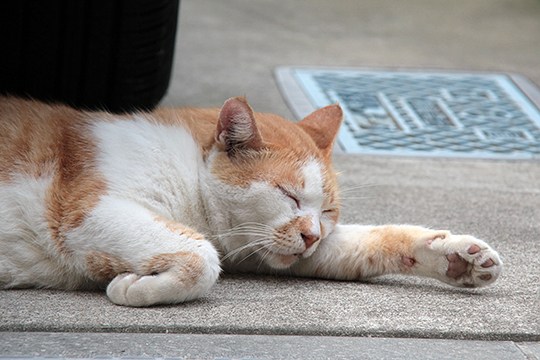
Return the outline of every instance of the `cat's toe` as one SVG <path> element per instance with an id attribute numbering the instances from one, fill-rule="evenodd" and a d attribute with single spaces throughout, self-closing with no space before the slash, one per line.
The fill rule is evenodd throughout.
<path id="1" fill-rule="evenodd" d="M 140 279 L 140 276 L 132 273 L 124 273 L 116 276 L 109 284 L 106 291 L 108 298 L 114 303 L 120 305 L 131 305 L 128 298 L 127 293 L 130 286 L 138 280 Z"/>

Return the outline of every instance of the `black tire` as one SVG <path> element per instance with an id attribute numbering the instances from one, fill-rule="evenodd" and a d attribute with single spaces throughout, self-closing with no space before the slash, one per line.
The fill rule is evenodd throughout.
<path id="1" fill-rule="evenodd" d="M 131 111 L 137 109 L 149 109 L 155 106 L 167 91 L 171 73 L 179 5 L 179 0 L 1 0 L 0 5 L 0 28 L 2 37 L 0 59 L 0 93 L 30 97 L 48 101 L 63 102 L 77 107 L 91 109 L 104 109 L 115 112 Z"/>

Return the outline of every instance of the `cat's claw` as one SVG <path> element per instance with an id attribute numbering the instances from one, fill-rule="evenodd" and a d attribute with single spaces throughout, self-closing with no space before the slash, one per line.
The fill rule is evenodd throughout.
<path id="1" fill-rule="evenodd" d="M 502 262 L 497 252 L 491 248 L 488 244 L 483 241 L 468 235 L 451 235 L 438 237 L 428 242 L 426 246 L 432 253 L 431 255 L 438 258 L 435 262 L 435 277 L 444 282 L 454 286 L 463 287 L 479 287 L 486 286 L 497 280 L 502 270 Z"/>

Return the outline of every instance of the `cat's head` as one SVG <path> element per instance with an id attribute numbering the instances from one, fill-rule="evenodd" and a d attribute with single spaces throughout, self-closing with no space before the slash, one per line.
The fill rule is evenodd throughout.
<path id="1" fill-rule="evenodd" d="M 225 257 L 233 262 L 243 261 L 246 257 L 276 269 L 289 267 L 302 257 L 309 257 L 334 227 L 339 217 L 339 201 L 336 175 L 332 168 L 331 161 L 332 146 L 340 126 L 343 114 L 339 105 L 333 105 L 317 110 L 298 123 L 294 123 L 272 114 L 254 113 L 244 98 L 233 98 L 226 101 L 220 111 L 214 138 L 214 144 L 207 157 L 212 179 L 212 187 L 217 213 L 212 213 L 220 227 L 220 240 L 226 252 Z"/>

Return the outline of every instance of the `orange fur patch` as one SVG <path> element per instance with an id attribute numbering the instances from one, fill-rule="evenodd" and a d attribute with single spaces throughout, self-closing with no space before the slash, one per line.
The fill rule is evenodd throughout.
<path id="1" fill-rule="evenodd" d="M 0 97 L 0 180 L 8 182 L 17 174 L 35 177 L 49 176 L 53 175 L 57 162 L 57 152 L 61 144 L 58 139 L 63 130 L 63 120 L 51 115 L 55 112 L 50 106 L 35 102 L 11 98 Z"/>
<path id="2" fill-rule="evenodd" d="M 167 219 L 161 216 L 157 215 L 153 218 L 156 221 L 163 224 L 168 230 L 176 234 L 188 237 L 188 238 L 196 240 L 205 240 L 204 235 L 203 235 L 188 227 L 182 225 L 178 223 Z"/>
<path id="3" fill-rule="evenodd" d="M 10 182 L 16 174 L 36 178 L 53 178 L 46 197 L 47 207 L 46 215 L 52 238 L 58 250 L 65 254 L 69 253 L 64 244 L 64 233 L 80 225 L 86 216 L 98 202 L 99 196 L 105 192 L 106 186 L 104 179 L 97 172 L 94 165 L 95 145 L 90 137 L 85 134 L 89 114 L 61 105 L 50 105 L 29 100 L 1 97 L 0 102 L 0 161 L 0 181 Z"/>
<path id="4" fill-rule="evenodd" d="M 125 261 L 118 257 L 106 253 L 104 252 L 92 251 L 86 255 L 86 264 L 89 277 L 93 280 L 102 283 L 110 281 L 119 274 L 126 272 L 133 272 L 132 267 Z"/>
<path id="5" fill-rule="evenodd" d="M 370 232 L 364 242 L 366 245 L 364 252 L 368 260 L 371 259 L 370 266 L 374 263 L 387 270 L 397 267 L 403 272 L 409 271 L 411 266 L 415 260 L 414 255 L 415 247 L 419 244 L 418 240 L 423 239 L 427 240 L 441 235 L 442 233 L 416 226 L 404 225 L 388 225 L 376 227 Z M 403 261 L 404 257 L 407 261 Z"/>
<path id="6" fill-rule="evenodd" d="M 332 104 L 334 105 L 327 106 L 316 111 L 309 115 L 298 124 L 304 131 L 310 135 L 326 158 L 330 157 L 333 143 L 336 135 L 341 125 L 343 117 L 343 112 L 341 108 L 338 104 Z"/>
<path id="7" fill-rule="evenodd" d="M 142 265 L 142 272 L 148 275 L 161 273 L 169 270 L 173 270 L 179 282 L 187 286 L 194 286 L 202 275 L 204 271 L 204 261 L 202 257 L 194 253 L 180 251 L 180 252 L 156 255 Z"/>
<path id="8" fill-rule="evenodd" d="M 385 255 L 391 255 L 412 256 L 413 250 L 412 246 L 415 240 L 420 235 L 418 230 L 416 228 L 405 226 L 383 226 L 374 228 L 370 233 L 369 237 L 380 241 L 376 241 L 370 242 L 366 250 L 368 254 L 377 253 L 382 253 Z"/>
<path id="9" fill-rule="evenodd" d="M 214 135 L 216 130 L 219 113 L 219 109 L 203 109 L 186 107 L 184 108 L 159 108 L 152 112 L 149 119 L 155 123 L 170 126 L 176 126 L 181 125 L 186 127 L 206 154 L 214 144 Z"/>

